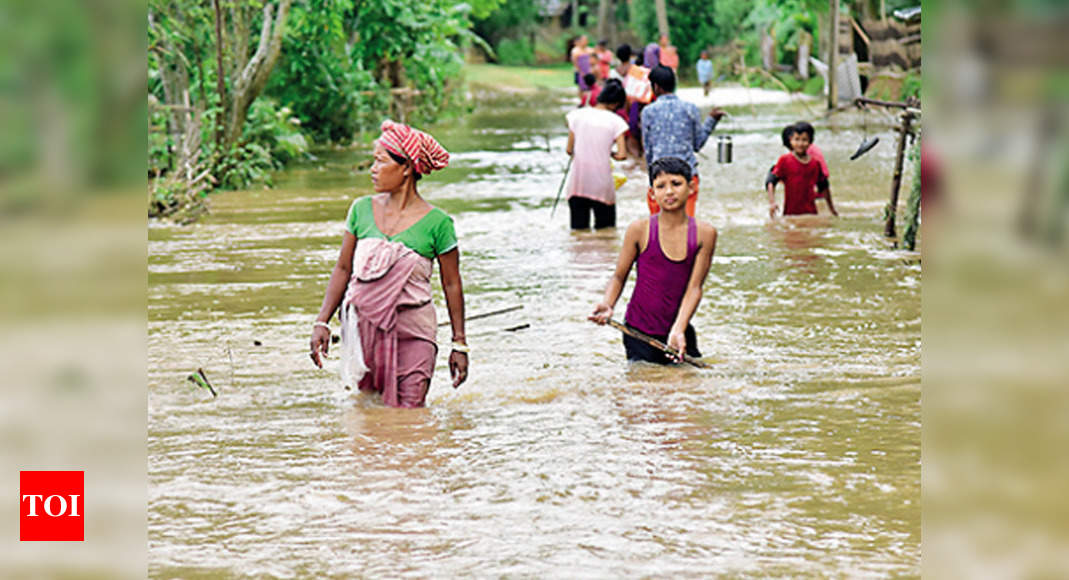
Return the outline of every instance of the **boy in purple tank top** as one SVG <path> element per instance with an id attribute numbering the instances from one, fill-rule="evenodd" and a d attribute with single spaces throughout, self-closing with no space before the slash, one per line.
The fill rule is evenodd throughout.
<path id="1" fill-rule="evenodd" d="M 637 264 L 636 284 L 624 318 L 627 325 L 664 342 L 671 348 L 693 357 L 700 357 L 695 334 L 690 321 L 701 299 L 702 287 L 711 265 L 717 238 L 717 230 L 709 224 L 688 216 L 684 208 L 692 192 L 690 163 L 676 157 L 662 157 L 649 166 L 650 192 L 661 208 L 660 213 L 635 221 L 628 227 L 615 271 L 607 286 L 603 300 L 595 308 L 589 319 L 603 326 L 612 318 L 613 309 L 623 290 L 633 264 Z M 628 360 L 642 360 L 664 364 L 681 361 L 678 356 L 670 356 L 638 340 L 624 334 L 624 345 Z"/>

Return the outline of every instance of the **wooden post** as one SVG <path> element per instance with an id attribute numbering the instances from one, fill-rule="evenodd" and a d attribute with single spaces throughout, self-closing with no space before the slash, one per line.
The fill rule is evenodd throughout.
<path id="1" fill-rule="evenodd" d="M 838 40 L 839 22 L 839 0 L 831 0 L 831 17 L 830 40 L 828 70 L 828 110 L 834 110 L 837 105 L 838 97 L 837 74 L 839 42 Z"/>
<path id="2" fill-rule="evenodd" d="M 896 227 L 895 223 L 899 193 L 901 183 L 906 143 L 907 138 L 911 133 L 911 124 L 914 116 L 911 112 L 907 111 L 902 114 L 902 122 L 897 148 L 890 200 L 887 210 L 885 229 L 885 236 L 891 238 L 896 237 Z"/>

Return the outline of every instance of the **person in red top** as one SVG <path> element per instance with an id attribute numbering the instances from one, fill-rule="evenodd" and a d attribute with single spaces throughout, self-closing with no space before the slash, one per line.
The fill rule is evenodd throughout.
<path id="1" fill-rule="evenodd" d="M 801 122 L 787 126 L 782 133 L 783 144 L 790 152 L 781 156 L 766 178 L 766 188 L 768 195 L 770 217 L 774 218 L 780 208 L 776 205 L 775 186 L 779 181 L 783 181 L 785 193 L 782 215 L 818 214 L 815 199 L 825 197 L 831 214 L 838 216 L 831 196 L 826 165 L 809 153 L 813 142 L 814 129 L 808 122 Z"/>
<path id="2" fill-rule="evenodd" d="M 590 91 L 584 95 L 581 99 L 579 107 L 592 106 L 596 106 L 598 97 L 602 89 L 602 83 L 594 73 L 589 73 L 584 76 L 584 80 L 590 88 Z"/>
<path id="3" fill-rule="evenodd" d="M 608 41 L 603 39 L 598 42 L 595 49 L 595 53 L 598 76 L 599 80 L 605 80 L 609 78 L 613 59 L 613 53 L 607 47 Z"/>

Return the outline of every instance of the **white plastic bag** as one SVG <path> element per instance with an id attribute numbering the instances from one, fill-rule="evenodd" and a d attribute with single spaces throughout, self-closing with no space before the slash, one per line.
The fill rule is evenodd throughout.
<path id="1" fill-rule="evenodd" d="M 350 304 L 343 308 L 341 319 L 341 359 L 340 374 L 344 384 L 355 389 L 360 381 L 369 369 L 366 365 L 362 349 L 362 344 L 359 329 L 359 322 L 355 306 Z"/>

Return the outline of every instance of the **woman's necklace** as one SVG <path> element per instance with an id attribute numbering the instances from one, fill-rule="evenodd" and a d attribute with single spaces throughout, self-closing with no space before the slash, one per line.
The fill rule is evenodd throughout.
<path id="1" fill-rule="evenodd" d="M 386 229 L 382 232 L 389 237 L 395 236 L 403 231 L 400 227 L 405 221 L 406 215 L 403 208 L 398 208 L 396 211 L 396 215 L 392 216 L 389 215 L 389 198 L 383 203 L 383 215 L 384 221 L 388 224 Z"/>

